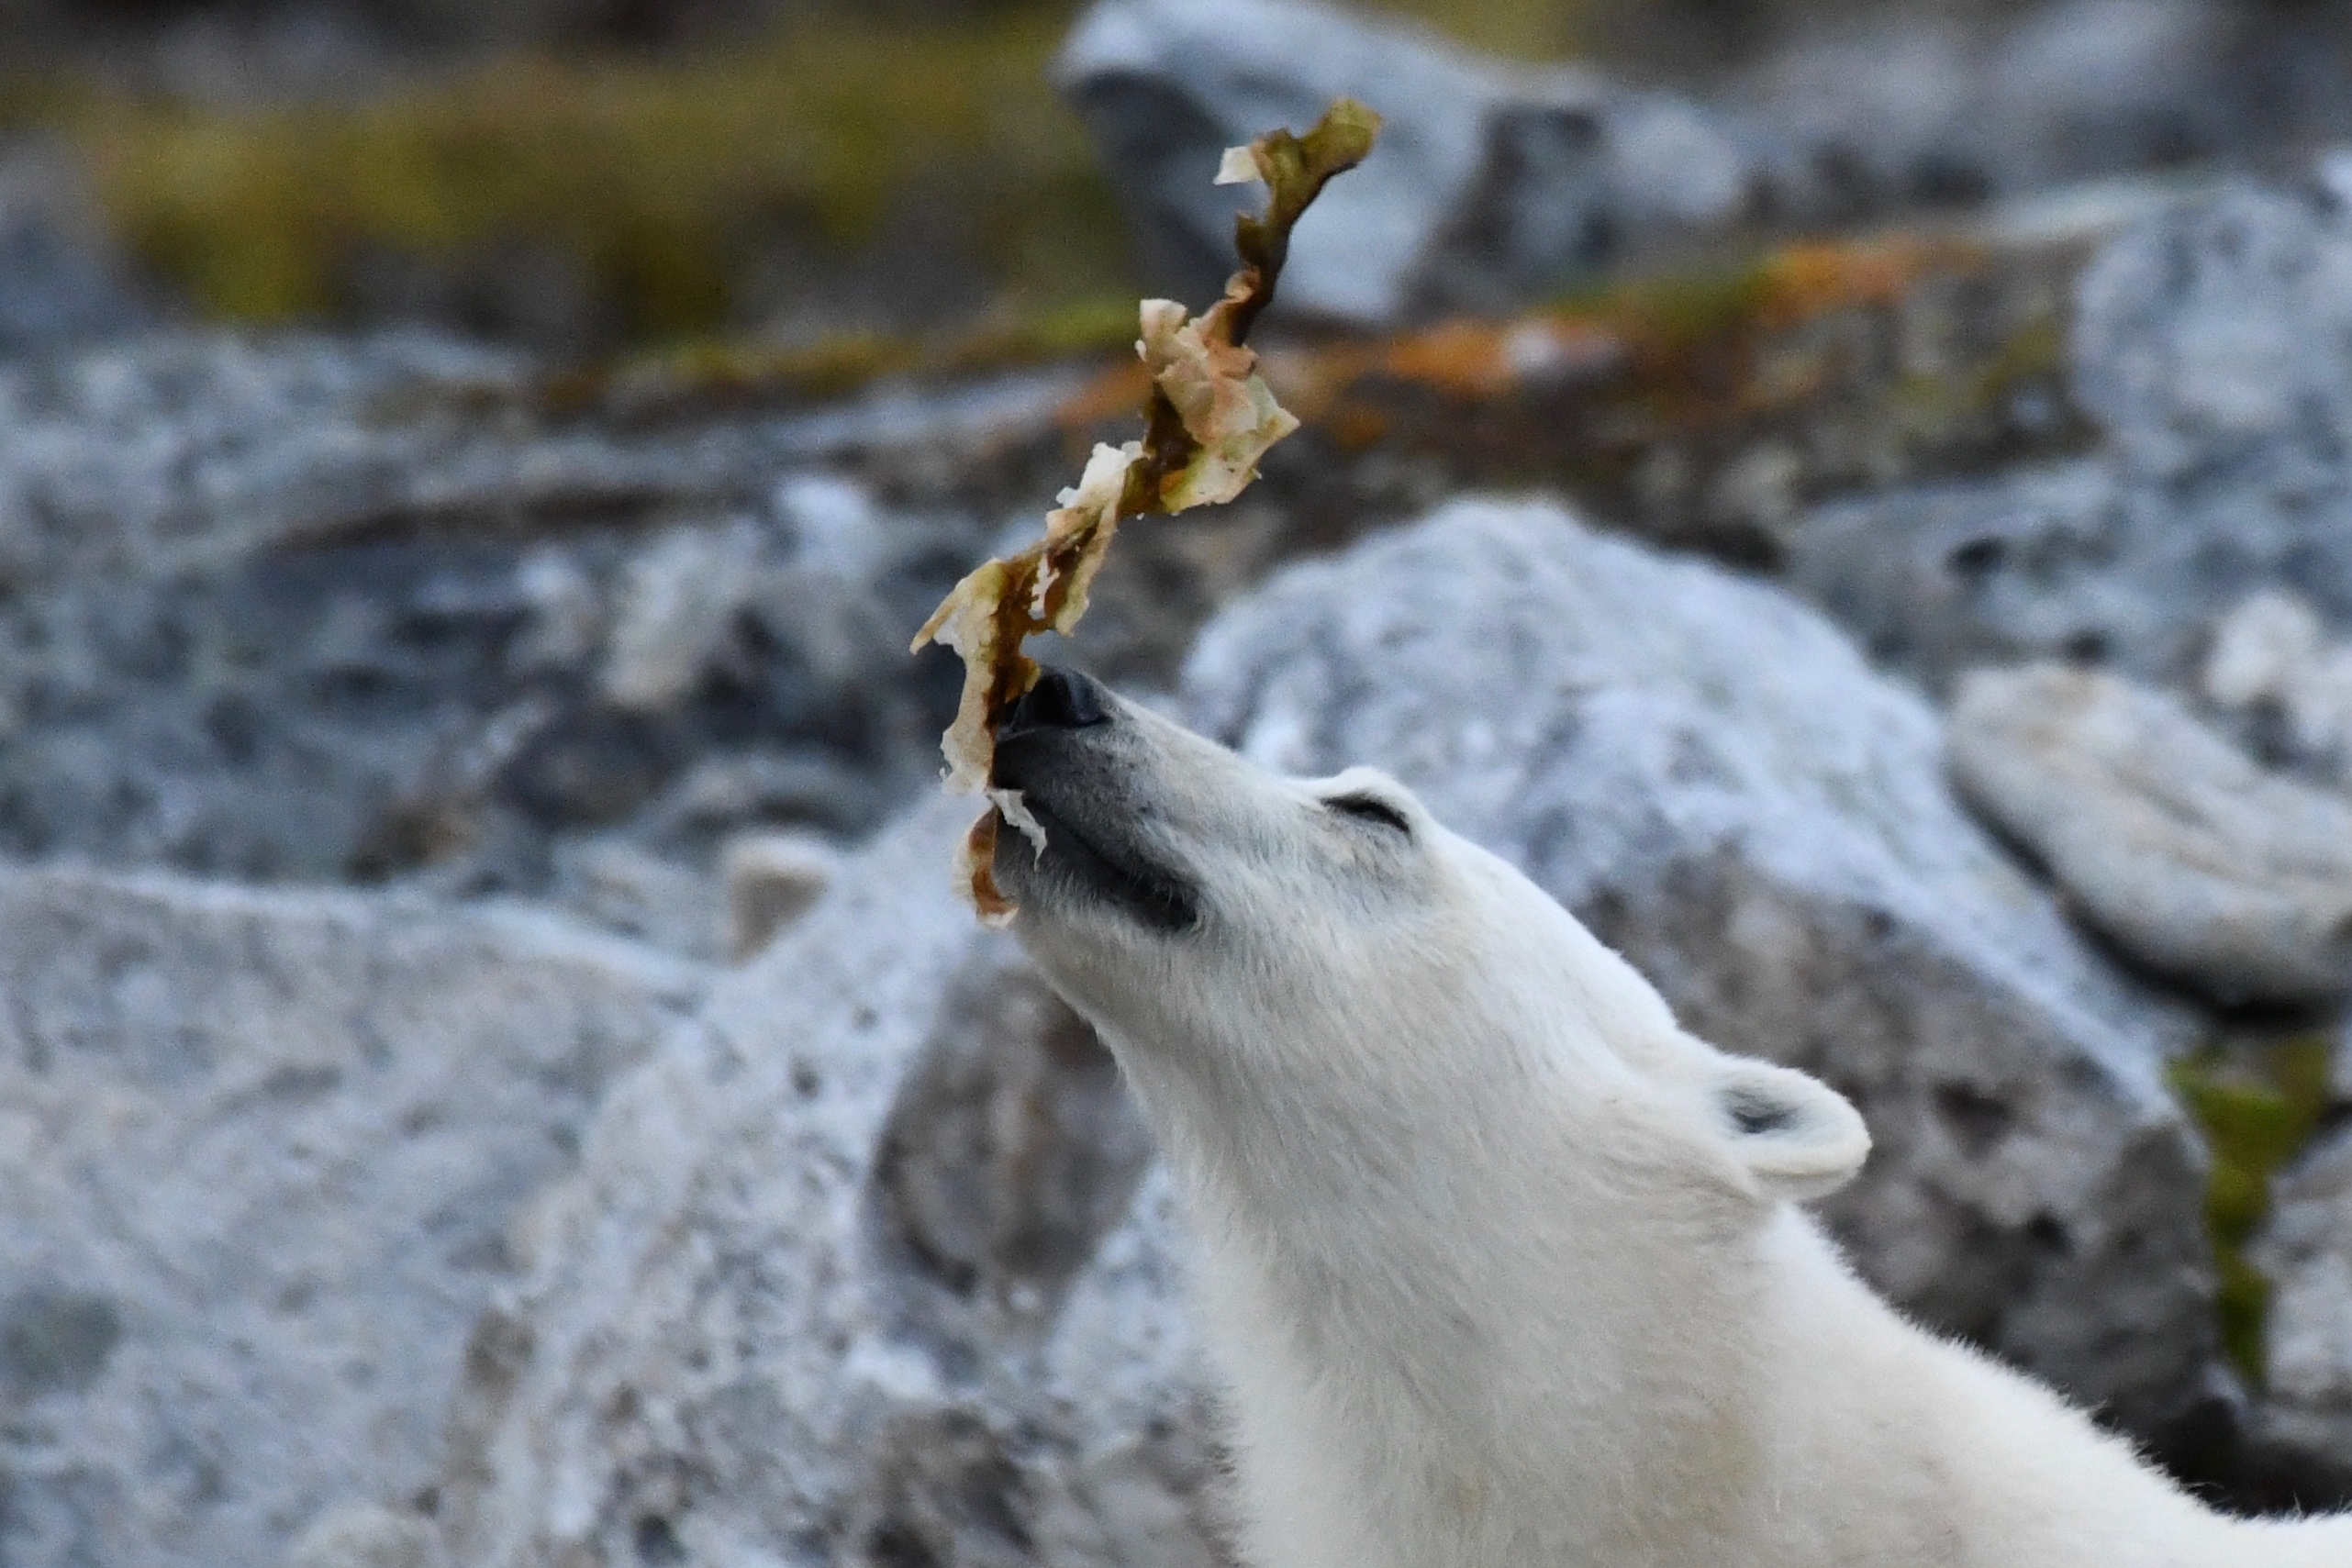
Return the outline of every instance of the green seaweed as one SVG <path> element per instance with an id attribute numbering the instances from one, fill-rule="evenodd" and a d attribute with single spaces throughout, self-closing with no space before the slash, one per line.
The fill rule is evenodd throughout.
<path id="1" fill-rule="evenodd" d="M 2172 1064 L 2169 1073 L 2173 1088 L 2205 1136 L 2213 1159 L 2205 1199 L 2205 1216 L 2220 1276 L 2218 1308 L 2224 1350 L 2240 1371 L 2258 1387 L 2265 1378 L 2264 1340 L 2272 1285 L 2247 1256 L 2246 1248 L 2269 1213 L 2273 1178 L 2311 1140 L 2330 1107 L 2333 1040 L 2313 1033 L 2246 1048 L 2213 1042 Z"/>

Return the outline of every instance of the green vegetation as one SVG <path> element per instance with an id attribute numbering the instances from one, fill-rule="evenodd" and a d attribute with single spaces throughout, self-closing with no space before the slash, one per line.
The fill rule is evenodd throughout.
<path id="1" fill-rule="evenodd" d="M 1534 61 L 1553 61 L 1588 51 L 1602 0 L 1370 0 L 1365 8 L 1419 22 L 1470 47 L 1510 58 Z"/>
<path id="2" fill-rule="evenodd" d="M 2246 1050 L 2213 1044 L 2172 1066 L 2172 1084 L 2207 1139 L 2213 1160 L 2205 1211 L 2221 1275 L 2220 1311 L 2224 1349 L 2243 1373 L 2258 1386 L 2264 1377 L 2264 1331 L 2271 1286 L 2246 1256 L 2246 1247 L 2269 1211 L 2272 1177 L 2310 1141 L 2327 1108 L 2333 1041 L 2313 1034 Z"/>
<path id="3" fill-rule="evenodd" d="M 509 246 L 554 254 L 640 338 L 711 331 L 733 323 L 744 276 L 782 235 L 853 262 L 891 219 L 909 211 L 964 252 L 1009 314 L 1040 311 L 1127 287 L 1125 233 L 1080 127 L 1046 87 L 1045 68 L 1067 19 L 1058 6 L 1021 9 L 976 22 L 890 27 L 854 17 L 827 17 L 720 55 L 684 60 L 504 60 L 362 102 L 229 112 L 47 83 L 18 84 L 0 123 L 44 125 L 86 156 L 102 204 L 139 256 L 218 318 L 261 322 L 335 317 L 346 307 L 349 269 L 371 251 L 450 263 Z"/>
<path id="4" fill-rule="evenodd" d="M 842 332 L 794 347 L 765 346 L 721 336 L 696 337 L 653 350 L 633 352 L 554 374 L 535 390 L 541 411 L 560 416 L 599 410 L 646 422 L 717 406 L 818 399 L 846 394 L 886 375 L 926 377 L 1123 351 L 1131 358 L 1139 325 L 1137 301 L 1131 292 L 1078 298 L 940 335 Z"/>
<path id="5" fill-rule="evenodd" d="M 1678 352 L 1754 328 L 1773 299 L 1775 281 L 1769 258 L 1745 254 L 1689 261 L 1628 279 L 1609 278 L 1580 284 L 1555 297 L 1550 306 L 1563 315 L 1602 321 L 1639 338 L 1664 352 Z"/>
<path id="6" fill-rule="evenodd" d="M 1047 84 L 1048 62 L 1087 0 L 1019 0 L 963 14 L 814 0 L 774 36 L 677 55 L 518 53 L 448 68 L 362 98 L 222 107 L 0 62 L 0 134 L 39 130 L 80 154 L 111 224 L 142 262 L 212 319 L 263 324 L 359 319 L 405 299 L 504 321 L 517 294 L 550 303 L 556 339 L 601 350 L 652 348 L 711 378 L 819 386 L 883 372 L 1125 340 L 1134 295 L 1127 228 L 1080 125 Z M 1628 0 L 1361 0 L 1361 8 L 1421 22 L 1473 47 L 1524 59 L 1557 59 L 1636 34 L 1643 9 Z M 1772 280 L 1737 266 L 1723 279 L 1668 278 L 1629 302 L 1655 350 L 1708 342 Z M 923 277 L 979 280 L 925 317 L 945 333 L 907 335 L 886 308 L 861 318 L 847 302 L 926 300 Z M 742 333 L 788 317 L 792 351 L 743 344 Z"/>
<path id="7" fill-rule="evenodd" d="M 236 108 L 183 103 L 58 74 L 0 73 L 0 133 L 38 128 L 83 154 L 106 213 L 138 257 L 214 319 L 267 324 L 350 317 L 363 306 L 353 280 L 370 266 L 462 276 L 526 263 L 578 293 L 623 341 L 679 341 L 741 328 L 762 273 L 809 258 L 820 280 L 854 269 L 908 211 L 921 215 L 915 247 L 943 246 L 985 283 L 994 328 L 1031 334 L 1104 299 L 1132 296 L 1126 231 L 1080 127 L 1046 84 L 1046 65 L 1084 0 L 1035 0 L 972 17 L 878 17 L 854 4 L 815 6 L 775 37 L 687 57 L 517 55 L 463 67 L 364 99 Z M 1602 0 L 1376 0 L 1366 8 L 1419 20 L 1475 47 L 1530 59 L 1573 53 Z"/>

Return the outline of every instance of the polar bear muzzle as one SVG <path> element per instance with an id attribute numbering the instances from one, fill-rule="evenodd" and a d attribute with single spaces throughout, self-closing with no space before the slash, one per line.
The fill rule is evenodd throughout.
<path id="1" fill-rule="evenodd" d="M 1118 699 L 1084 674 L 1047 665 L 1031 689 L 1014 705 L 998 733 L 991 786 L 1019 792 L 1025 810 L 1043 834 L 1042 846 L 1009 832 L 999 837 L 997 876 L 1020 903 L 1105 905 L 1147 929 L 1174 935 L 1191 930 L 1199 923 L 1200 899 L 1193 881 L 1170 864 L 1141 828 L 1146 806 L 1137 801 L 1130 721 Z"/>

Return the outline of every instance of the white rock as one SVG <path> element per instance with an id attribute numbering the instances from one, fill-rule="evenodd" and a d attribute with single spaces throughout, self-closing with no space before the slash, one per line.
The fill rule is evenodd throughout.
<path id="1" fill-rule="evenodd" d="M 830 885 L 840 868 L 840 854 L 829 841 L 809 833 L 760 832 L 738 835 L 722 851 L 721 874 L 726 890 L 730 956 L 740 963 L 758 955 L 779 933 L 809 911 Z"/>
<path id="2" fill-rule="evenodd" d="M 2210 703 L 2262 728 L 2271 720 L 2282 733 L 2263 735 L 2263 739 L 2282 746 L 2290 757 L 2341 779 L 2352 779 L 2352 642 L 2329 639 L 2316 613 L 2305 599 L 2285 589 L 2268 589 L 2249 596 L 2218 622 L 2199 677 L 2202 693 Z"/>
<path id="3" fill-rule="evenodd" d="M 730 619 L 757 592 L 762 543 L 756 529 L 747 522 L 718 531 L 679 528 L 630 563 L 621 589 L 611 641 L 601 680 L 606 694 L 620 707 L 649 710 L 670 705 L 683 695 L 728 630 Z"/>
<path id="4" fill-rule="evenodd" d="M 444 1568 L 447 1562 L 438 1529 L 429 1520 L 373 1504 L 353 1504 L 329 1510 L 306 1530 L 285 1555 L 284 1568 Z"/>
<path id="5" fill-rule="evenodd" d="M 2352 989 L 2352 801 L 2263 770 L 2168 695 L 2099 672 L 2052 664 L 1970 673 L 1957 684 L 1951 719 L 1952 768 L 1957 784 L 1986 817 L 2034 851 L 2083 917 L 2135 958 L 2228 1001 L 2325 1001 Z"/>
<path id="6" fill-rule="evenodd" d="M 553 858 L 555 872 L 552 898 L 568 910 L 607 929 L 689 958 L 712 961 L 725 956 L 720 879 L 697 868 L 652 852 L 622 838 L 599 836 L 559 844 Z"/>
<path id="7" fill-rule="evenodd" d="M 512 1266 L 508 1221 L 522 1198 L 566 1166 L 607 1080 L 640 1059 L 702 991 L 706 971 L 536 914 L 341 895 L 261 893 L 162 878 L 1 868 L 0 874 L 0 1551 L 12 1568 L 274 1562 L 323 1507 L 345 1501 L 410 1498 L 440 1472 L 441 1418 L 474 1318 Z"/>
<path id="8" fill-rule="evenodd" d="M 536 1212 L 530 1280 L 476 1331 L 441 1508 L 458 1560 L 474 1568 L 639 1562 L 680 1552 L 694 1562 L 931 1561 L 995 1565 L 1199 1562 L 1210 1553 L 1198 1374 L 1182 1310 L 1169 1192 L 1152 1177 L 1128 1207 L 1143 1138 L 1099 1046 L 1036 978 L 1008 939 L 981 930 L 950 885 L 950 852 L 970 819 L 970 802 L 940 798 L 845 862 L 820 905 L 718 988 L 700 1018 L 608 1097 L 579 1168 Z M 1110 1555 L 1117 1541 L 1154 1543 L 1159 1558 Z"/>
<path id="9" fill-rule="evenodd" d="M 2264 701 L 2284 703 L 2302 673 L 2320 654 L 2324 633 L 2316 616 L 2300 597 L 2282 590 L 2268 590 L 2249 596 L 2218 623 L 2202 673 L 2202 687 L 2208 699 L 2224 707 L 2244 708 Z"/>

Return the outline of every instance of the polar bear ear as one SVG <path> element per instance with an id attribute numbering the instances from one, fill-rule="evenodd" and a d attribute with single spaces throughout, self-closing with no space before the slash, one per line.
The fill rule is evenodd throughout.
<path id="1" fill-rule="evenodd" d="M 1870 1148 L 1870 1137 L 1859 1114 L 1846 1098 L 1804 1073 L 1752 1059 L 1726 1058 L 1714 1077 L 1711 1092 L 1733 1152 L 1770 1196 L 1795 1201 L 1823 1196 L 1840 1188 L 1858 1172 Z"/>

